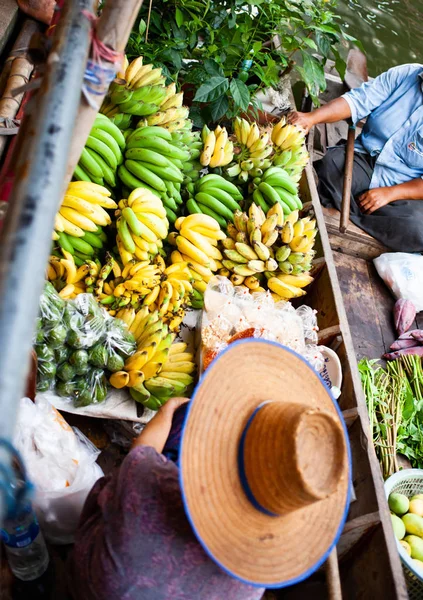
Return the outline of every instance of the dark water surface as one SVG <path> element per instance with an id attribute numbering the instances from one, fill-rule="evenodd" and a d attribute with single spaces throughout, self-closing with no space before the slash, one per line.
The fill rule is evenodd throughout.
<path id="1" fill-rule="evenodd" d="M 396 65 L 417 62 L 423 64 L 423 0 L 339 0 L 337 13 L 342 17 L 341 21 L 346 28 L 346 32 L 360 39 L 364 46 L 367 54 L 369 73 L 374 76 Z"/>

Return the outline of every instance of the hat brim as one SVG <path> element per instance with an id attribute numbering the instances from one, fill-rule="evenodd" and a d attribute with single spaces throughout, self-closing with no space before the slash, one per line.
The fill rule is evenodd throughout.
<path id="1" fill-rule="evenodd" d="M 350 492 L 351 459 L 347 433 L 340 411 L 321 378 L 303 358 L 286 347 L 265 340 L 246 340 L 233 343 L 212 363 L 197 386 L 187 412 L 181 444 L 180 463 L 180 482 L 185 511 L 196 536 L 206 552 L 225 572 L 247 584 L 270 588 L 279 588 L 298 583 L 312 574 L 326 559 L 341 534 L 348 512 Z M 264 400 L 297 402 L 330 412 L 341 421 L 345 438 L 345 455 L 338 458 L 344 465 L 341 479 L 336 492 L 327 498 L 282 516 L 269 516 L 258 510 L 249 501 L 241 483 L 238 468 L 238 450 L 242 434 L 253 411 Z"/>

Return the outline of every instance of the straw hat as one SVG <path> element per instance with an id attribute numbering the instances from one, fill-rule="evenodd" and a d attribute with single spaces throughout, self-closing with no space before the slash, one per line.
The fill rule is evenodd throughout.
<path id="1" fill-rule="evenodd" d="M 229 574 L 249 584 L 266 587 L 282 587 L 296 583 L 307 577 L 320 566 L 336 543 L 343 528 L 349 504 L 350 458 L 347 434 L 340 412 L 319 375 L 296 353 L 278 344 L 261 340 L 246 340 L 234 343 L 212 363 L 201 380 L 190 403 L 184 427 L 180 458 L 180 482 L 186 512 L 197 538 L 211 558 Z"/>

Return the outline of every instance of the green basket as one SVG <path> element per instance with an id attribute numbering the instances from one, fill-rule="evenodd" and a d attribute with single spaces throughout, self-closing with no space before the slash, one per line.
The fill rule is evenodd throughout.
<path id="1" fill-rule="evenodd" d="M 387 500 L 392 492 L 404 494 L 408 497 L 418 494 L 423 493 L 423 469 L 407 469 L 398 472 L 387 479 L 384 483 Z M 397 545 L 403 567 L 407 587 L 410 600 L 421 600 L 423 597 L 423 575 L 416 568 L 413 564 L 411 558 L 397 540 Z"/>

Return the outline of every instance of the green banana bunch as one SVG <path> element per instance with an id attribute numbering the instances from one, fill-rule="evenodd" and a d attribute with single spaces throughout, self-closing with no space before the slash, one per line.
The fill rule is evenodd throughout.
<path id="1" fill-rule="evenodd" d="M 183 92 L 176 93 L 176 85 L 172 83 L 165 88 L 165 93 L 156 111 L 143 116 L 147 117 L 138 123 L 137 127 L 152 126 L 159 125 L 167 129 L 171 132 L 186 129 L 189 124 L 189 108 L 182 106 L 183 100 Z"/>
<path id="2" fill-rule="evenodd" d="M 194 381 L 192 374 L 195 370 L 195 364 L 193 354 L 187 351 L 187 344 L 183 342 L 174 342 L 170 347 L 166 358 L 160 370 L 156 376 L 146 380 L 142 385 L 130 389 L 131 396 L 136 400 L 152 410 L 157 410 L 172 397 L 185 395 L 187 389 Z"/>
<path id="3" fill-rule="evenodd" d="M 124 186 L 130 190 L 138 188 L 146 188 L 158 196 L 162 201 L 170 222 L 174 223 L 180 212 L 180 207 L 183 202 L 180 191 L 184 176 L 182 170 L 183 164 L 190 159 L 190 152 L 177 145 L 173 140 L 172 135 L 168 130 L 158 126 L 147 126 L 134 130 L 127 138 L 125 158 L 125 164 L 120 166 L 118 174 Z"/>
<path id="4" fill-rule="evenodd" d="M 104 115 L 99 113 L 96 117 L 93 128 L 91 130 L 77 166 L 73 176 L 74 180 L 81 181 L 92 182 L 101 185 L 105 184 L 112 188 L 116 187 L 116 171 L 118 167 L 123 161 L 123 152 L 126 144 L 124 136 L 120 130 L 109 118 Z"/>
<path id="5" fill-rule="evenodd" d="M 234 132 L 236 140 L 234 146 L 234 157 L 233 161 L 226 170 L 229 177 L 233 178 L 237 177 L 241 183 L 245 183 L 250 178 L 255 177 L 261 174 L 262 170 L 271 166 L 272 162 L 269 158 L 273 151 L 273 146 L 269 134 L 265 131 L 261 131 L 256 123 L 249 124 L 247 120 L 236 117 L 233 123 Z"/>
<path id="6" fill-rule="evenodd" d="M 116 125 L 124 129 L 129 128 L 132 122 L 131 116 L 145 117 L 157 113 L 167 94 L 164 77 L 161 68 L 154 68 L 151 64 L 143 65 L 143 57 L 138 57 L 127 66 L 124 75 L 124 79 L 116 79 L 110 86 L 109 93 L 102 106 L 101 112 L 111 118 L 116 119 Z M 120 114 L 126 116 L 118 118 Z"/>
<path id="7" fill-rule="evenodd" d="M 201 169 L 203 168 L 199 160 L 202 147 L 201 135 L 200 131 L 184 130 L 182 131 L 176 131 L 172 132 L 172 140 L 175 145 L 189 153 L 189 159 L 184 161 L 181 168 L 184 174 L 184 187 L 195 182 L 199 179 Z"/>
<path id="8" fill-rule="evenodd" d="M 273 166 L 266 170 L 261 177 L 257 177 L 253 181 L 255 188 L 252 195 L 254 202 L 261 207 L 266 214 L 270 207 L 277 203 L 281 205 L 285 215 L 289 215 L 293 211 L 302 209 L 302 203 L 298 195 L 297 184 L 286 170 L 280 167 Z"/>
<path id="9" fill-rule="evenodd" d="M 222 228 L 226 229 L 229 222 L 234 222 L 234 212 L 242 210 L 239 203 L 243 198 L 242 194 L 236 186 L 221 176 L 216 174 L 208 174 L 197 181 L 194 188 L 194 197 L 192 197 L 186 202 L 186 206 L 190 214 L 204 214 L 214 218 Z"/>

